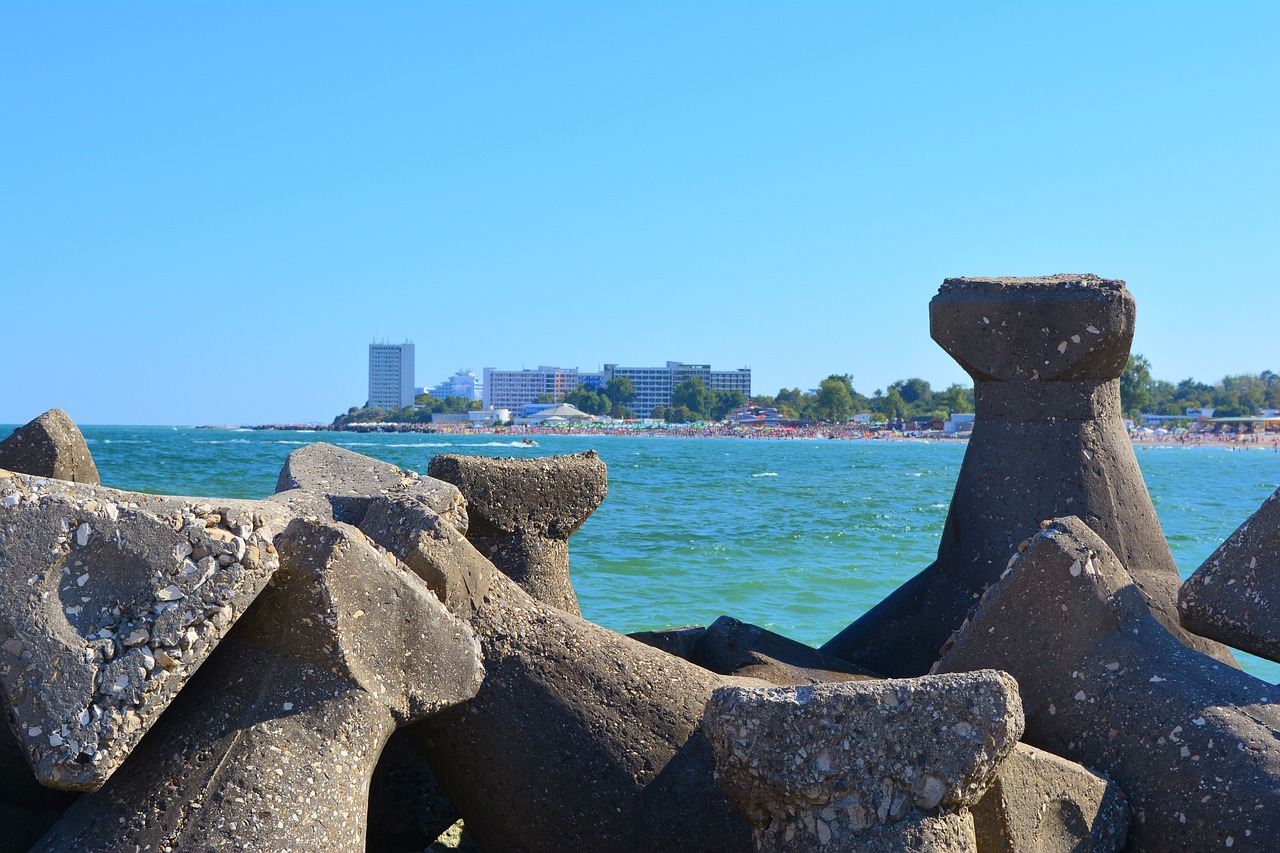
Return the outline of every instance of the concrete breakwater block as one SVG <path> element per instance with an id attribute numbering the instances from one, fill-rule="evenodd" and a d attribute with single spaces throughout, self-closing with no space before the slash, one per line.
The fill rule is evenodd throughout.
<path id="1" fill-rule="evenodd" d="M 567 540 L 576 532 L 607 495 L 607 467 L 594 450 L 576 454 L 524 459 L 491 458 L 474 456 L 442 455 L 432 459 L 427 469 L 431 476 L 456 485 L 466 499 L 471 525 L 466 536 L 484 556 L 538 600 L 577 615 L 581 613 L 570 579 Z"/>
<path id="2" fill-rule="evenodd" d="M 55 408 L 44 413 L 24 426 L 17 429 L 0 443 L 0 469 L 92 485 L 100 485 L 99 472 L 85 440 L 77 426 L 63 410 Z"/>
<path id="3" fill-rule="evenodd" d="M 1280 833 L 1280 708 L 1280 689 L 1182 645 L 1155 619 L 1146 600 L 1110 547 L 1080 519 L 1066 518 L 1047 523 L 984 596 L 935 669 L 940 673 L 999 667 L 1017 678 L 1026 714 L 1026 742 L 1079 763 L 1111 778 L 1128 797 L 1135 813 L 1127 849 L 1137 851 L 1199 851 L 1223 848 L 1273 850 Z"/>
<path id="4" fill-rule="evenodd" d="M 378 551 L 358 530 L 340 524 L 295 520 L 278 540 L 283 564 L 277 576 L 124 767 L 103 789 L 80 799 L 40 843 L 37 851 L 203 850 L 222 849 L 358 853 L 365 850 L 367 791 L 379 754 L 394 729 L 474 696 L 483 678 L 478 646 L 469 627 L 449 614 L 413 573 Z"/>
<path id="5" fill-rule="evenodd" d="M 979 852 L 984 853 L 1023 853 L 1030 850 L 1039 853 L 1112 853 L 1121 849 L 1126 841 L 1132 817 L 1127 801 L 1114 783 L 1076 763 L 1020 742 L 1000 765 L 991 788 L 972 809 Z"/>
<path id="6" fill-rule="evenodd" d="M 755 625 L 722 615 L 698 634 L 686 657 L 689 661 L 719 674 L 755 678 L 777 685 L 790 685 L 874 679 L 881 677 L 856 665 L 818 651 L 809 646 Z"/>
<path id="7" fill-rule="evenodd" d="M 109 778 L 267 582 L 279 564 L 273 539 L 286 522 L 279 506 L 263 502 L 157 497 L 0 471 L 0 678 L 11 727 L 24 754 L 42 784 L 64 789 L 94 790 Z"/>
<path id="8" fill-rule="evenodd" d="M 483 850 L 559 851 L 568 850 L 650 853 L 694 850 L 739 853 L 751 845 L 747 824 L 732 811 L 713 778 L 714 756 L 699 728 L 707 699 L 718 686 L 763 682 L 729 679 L 592 624 L 561 609 L 538 602 L 481 556 L 469 541 L 426 507 L 410 501 L 379 499 L 371 504 L 362 529 L 406 564 L 433 577 L 452 576 L 444 585 L 446 606 L 473 627 L 482 648 L 486 678 L 475 698 L 408 729 Z"/>
<path id="9" fill-rule="evenodd" d="M 1228 648 L 1182 629 L 1176 602 L 1180 580 L 1120 417 L 1119 378 L 1126 365 L 1134 329 L 1136 306 L 1124 283 L 1088 275 L 1061 275 L 1042 278 L 948 278 L 930 304 L 931 335 L 975 380 L 976 418 L 934 562 L 826 644 L 822 650 L 892 677 L 924 674 L 984 589 L 998 579 L 1019 542 L 1044 519 L 1070 515 L 1081 517 L 1113 550 L 1147 600 L 1156 619 L 1183 643 L 1234 665 Z"/>
<path id="10" fill-rule="evenodd" d="M 702 727 L 716 753 L 717 779 L 735 807 L 751 824 L 756 851 L 973 851 L 977 849 L 969 806 L 976 804 L 995 778 L 996 768 L 1014 748 L 1023 729 L 1022 709 L 1015 680 L 1002 672 L 986 671 L 956 675 L 756 689 L 720 688 L 709 701 Z"/>
<path id="11" fill-rule="evenodd" d="M 297 515 L 309 514 L 358 526 L 374 496 L 407 495 L 421 501 L 450 522 L 455 528 L 465 531 L 468 525 L 464 499 L 455 486 L 436 479 L 421 477 L 415 472 L 323 442 L 315 442 L 290 453 L 278 477 L 276 495 L 271 499 L 290 505 Z"/>
<path id="12" fill-rule="evenodd" d="M 1180 613 L 1183 626 L 1196 634 L 1214 639 L 1274 661 L 1280 661 L 1280 490 L 1276 490 L 1196 571 L 1180 589 Z"/>

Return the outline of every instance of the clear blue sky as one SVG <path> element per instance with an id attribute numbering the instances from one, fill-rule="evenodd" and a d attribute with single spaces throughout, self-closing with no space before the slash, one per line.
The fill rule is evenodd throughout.
<path id="1" fill-rule="evenodd" d="M 327 420 L 366 399 L 366 345 L 375 338 L 417 343 L 417 385 L 432 385 L 459 368 L 660 364 L 669 359 L 753 369 L 756 393 L 815 386 L 826 374 L 850 372 L 863 393 L 917 375 L 939 387 L 968 378 L 928 337 L 927 304 L 945 276 L 1089 272 L 1127 280 L 1140 305 L 1136 344 L 1160 378 L 1213 381 L 1228 373 L 1278 370 L 1280 243 L 1280 3 L 432 2 L 10 2 L 0 6 L 0 422 L 23 422 L 56 405 L 82 423 L 246 423 Z"/>

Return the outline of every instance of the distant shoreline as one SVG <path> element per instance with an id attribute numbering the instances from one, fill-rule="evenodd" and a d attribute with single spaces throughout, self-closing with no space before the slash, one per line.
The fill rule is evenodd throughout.
<path id="1" fill-rule="evenodd" d="M 436 424 L 366 424 L 342 427 L 313 424 L 271 424 L 252 426 L 203 426 L 198 429 L 231 429 L 235 430 L 354 433 L 410 433 L 434 435 L 471 435 L 510 436 L 534 440 L 541 436 L 603 436 L 798 440 L 911 441 L 966 444 L 969 436 L 946 435 L 934 432 L 878 430 L 874 431 L 846 426 L 820 425 L 805 427 L 772 427 L 707 425 L 703 427 L 673 426 L 586 425 L 570 427 L 542 427 L 520 426 L 492 428 L 457 428 Z M 1245 436 L 1202 434 L 1183 436 L 1160 436 L 1131 433 L 1130 438 L 1134 448 L 1164 448 L 1217 447 L 1234 450 L 1264 450 L 1280 452 L 1280 437 L 1273 433 Z"/>

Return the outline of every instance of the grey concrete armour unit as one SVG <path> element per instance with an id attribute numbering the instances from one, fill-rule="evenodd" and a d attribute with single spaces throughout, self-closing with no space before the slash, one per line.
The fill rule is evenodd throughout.
<path id="1" fill-rule="evenodd" d="M 1187 629 L 1199 635 L 1212 638 L 1274 661 L 1280 661 L 1280 490 L 1276 490 L 1197 570 L 1180 589 L 1181 622 Z"/>
<path id="2" fill-rule="evenodd" d="M 0 469 L 92 485 L 100 485 L 99 473 L 82 433 L 71 419 L 63 410 L 55 408 L 44 413 L 24 426 L 17 429 L 7 438 L 0 442 Z"/>
<path id="3" fill-rule="evenodd" d="M 1108 545 L 1077 517 L 1054 520 L 1035 536 L 983 599 L 935 669 L 943 673 L 995 667 L 1016 677 L 1026 714 L 1025 741 L 1109 776 L 1128 797 L 1135 814 L 1126 851 L 1158 853 L 1228 849 L 1274 852 L 1280 829 L 1280 689 L 1180 644 L 1154 618 L 1145 599 Z"/>
<path id="4" fill-rule="evenodd" d="M 800 853 L 816 850 L 844 853 L 853 851 L 971 853 L 977 849 L 970 807 L 977 803 L 994 779 L 998 765 L 1013 750 L 1023 730 L 1023 711 L 1016 684 L 1007 673 L 984 671 L 954 675 L 757 689 L 721 688 L 708 701 L 703 727 L 716 752 L 717 779 L 733 805 L 752 825 L 755 850 L 761 853 Z"/>
<path id="5" fill-rule="evenodd" d="M 1175 599 L 1181 582 L 1120 418 L 1119 378 L 1126 365 L 1134 328 L 1135 302 L 1123 283 L 1087 275 L 1060 275 L 1043 278 L 947 279 L 930 304 L 931 336 L 974 378 L 977 415 L 942 536 L 936 561 L 827 643 L 822 650 L 890 676 L 916 676 L 928 670 L 951 631 L 956 629 L 985 587 L 998 580 L 1016 546 L 1046 518 L 1078 515 L 1110 545 L 1151 604 L 1153 616 L 1184 644 L 1234 664 L 1226 647 L 1186 632 L 1179 623 Z"/>
<path id="6" fill-rule="evenodd" d="M 299 853 L 364 853 L 370 776 L 387 739 L 396 726 L 422 718 L 474 695 L 483 677 L 478 646 L 470 630 L 447 612 L 416 575 L 376 550 L 357 529 L 340 524 L 295 519 L 279 539 L 283 567 L 124 767 L 103 789 L 80 799 L 35 849 L 40 853 L 150 851 L 254 850 Z"/>

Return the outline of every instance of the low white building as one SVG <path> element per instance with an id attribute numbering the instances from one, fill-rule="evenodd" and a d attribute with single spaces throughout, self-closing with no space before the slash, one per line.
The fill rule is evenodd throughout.
<path id="1" fill-rule="evenodd" d="M 952 435 L 963 432 L 968 432 L 972 430 L 972 426 L 976 416 L 974 413 L 952 413 L 943 426 L 943 434 Z"/>

